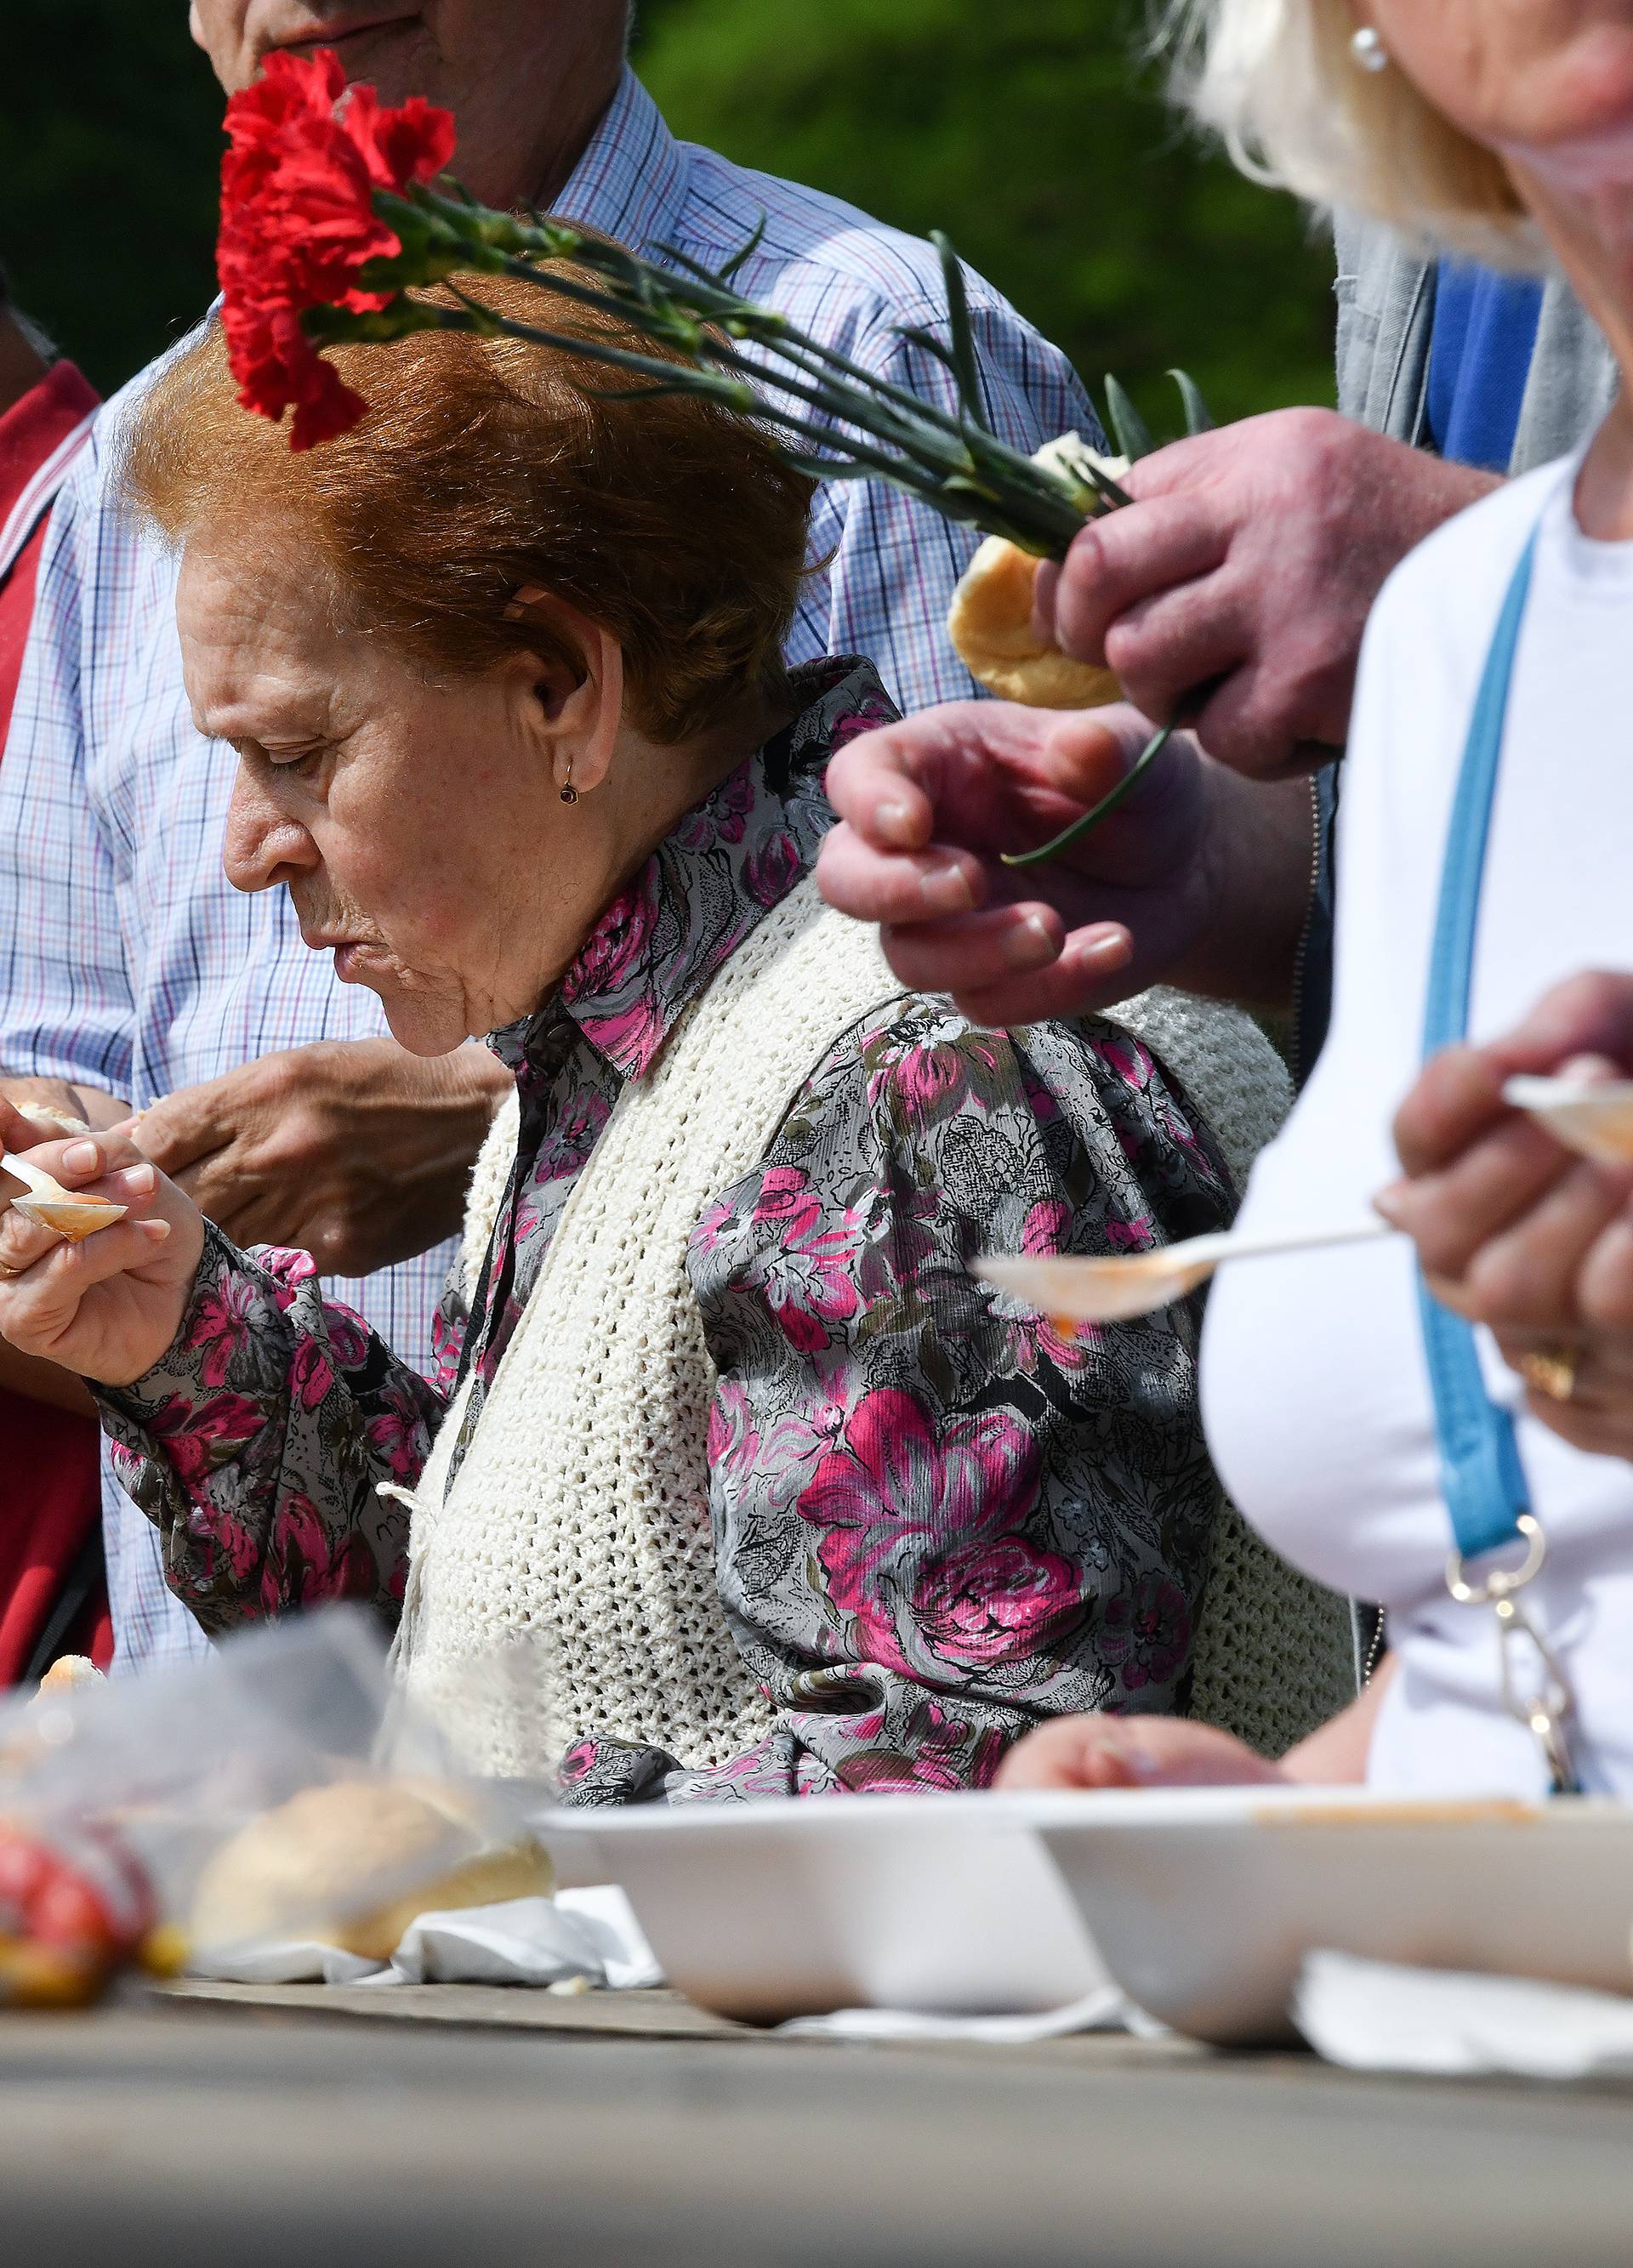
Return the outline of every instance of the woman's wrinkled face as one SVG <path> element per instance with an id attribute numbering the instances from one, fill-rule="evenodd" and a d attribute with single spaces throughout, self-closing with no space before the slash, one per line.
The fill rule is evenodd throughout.
<path id="1" fill-rule="evenodd" d="M 199 730 L 236 749 L 239 762 L 224 854 L 229 880 L 244 891 L 287 887 L 308 947 L 333 952 L 336 976 L 377 991 L 396 1040 L 420 1055 L 442 1053 L 536 1008 L 570 960 L 603 887 L 595 873 L 576 872 L 575 845 L 537 727 L 546 711 L 526 656 L 478 676 L 436 682 L 375 637 L 335 628 L 321 585 L 275 554 L 224 556 L 193 543 L 184 556 L 177 600 L 187 687 Z"/>
<path id="2" fill-rule="evenodd" d="M 1633 0 L 1358 0 L 1356 18 L 1378 30 L 1393 61 L 1459 128 L 1518 166 L 1586 193 L 1622 178 L 1633 182 Z"/>

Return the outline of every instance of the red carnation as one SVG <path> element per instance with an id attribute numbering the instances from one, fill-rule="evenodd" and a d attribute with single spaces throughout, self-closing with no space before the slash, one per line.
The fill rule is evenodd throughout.
<path id="1" fill-rule="evenodd" d="M 376 188 L 402 193 L 446 169 L 455 144 L 452 114 L 414 97 L 396 108 L 384 108 L 369 85 L 348 88 L 335 53 L 323 49 L 308 62 L 279 52 L 270 55 L 262 78 L 228 100 L 218 261 L 229 358 L 243 406 L 277 421 L 292 406 L 292 448 L 300 450 L 350 429 L 367 406 L 314 349 L 299 321 L 303 309 L 325 304 L 369 311 L 386 306 L 388 295 L 363 291 L 356 280 L 366 261 L 397 254 L 401 240 L 374 213 L 371 198 Z"/>

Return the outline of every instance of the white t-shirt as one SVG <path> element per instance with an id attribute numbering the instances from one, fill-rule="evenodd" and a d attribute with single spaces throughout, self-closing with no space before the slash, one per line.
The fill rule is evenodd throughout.
<path id="1" fill-rule="evenodd" d="M 1428 965 L 1450 809 L 1476 690 L 1505 590 L 1533 526 L 1541 532 L 1515 668 L 1475 954 L 1469 1034 L 1477 1041 L 1510 1030 L 1558 980 L 1591 968 L 1633 968 L 1633 546 L 1585 539 L 1571 512 L 1576 460 L 1522 478 L 1446 526 L 1401 565 L 1381 594 L 1365 641 L 1339 824 L 1335 1006 L 1326 1049 L 1286 1129 L 1257 1164 L 1241 1219 L 1249 1232 L 1363 1219 L 1374 1193 L 1399 1174 L 1390 1122 L 1418 1071 Z M 1226 1269 L 1210 1295 L 1201 1380 L 1208 1434 L 1224 1482 L 1247 1516 L 1285 1557 L 1337 1589 L 1385 1602 L 1399 1668 L 1373 1736 L 1370 1778 L 1390 1787 L 1541 1793 L 1547 1779 L 1533 1736 L 1500 1708 L 1493 1614 L 1452 1602 L 1444 1580 L 1452 1533 L 1442 1498 L 1410 1245 L 1393 1241 Z M 1578 1452 L 1520 1413 L 1518 1441 L 1549 1555 L 1525 1603 L 1567 1663 L 1578 1708 L 1573 1750 L 1585 1786 L 1633 1794 L 1633 1463 Z M 1524 1389 L 1482 1333 L 1487 1382 L 1499 1402 L 1522 1414 Z"/>

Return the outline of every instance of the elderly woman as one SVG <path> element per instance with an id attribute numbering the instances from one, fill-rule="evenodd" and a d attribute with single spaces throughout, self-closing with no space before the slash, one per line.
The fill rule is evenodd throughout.
<path id="1" fill-rule="evenodd" d="M 1584 968 L 1626 964 L 1633 775 L 1624 759 L 1627 655 L 1633 617 L 1633 11 L 1629 1 L 1207 0 L 1171 11 L 1195 26 L 1190 96 L 1244 161 L 1315 200 L 1371 214 L 1433 246 L 1522 268 L 1556 259 L 1616 350 L 1624 385 L 1602 428 L 1571 458 L 1506 486 L 1432 537 L 1385 586 L 1365 644 L 1347 762 L 1340 843 L 1335 1018 L 1326 1051 L 1288 1127 L 1255 1170 L 1244 1228 L 1310 1231 L 1360 1219 L 1375 1198 L 1415 1237 L 1227 1270 L 1212 1294 L 1203 1356 L 1208 1439 L 1233 1494 L 1268 1539 L 1325 1581 L 1386 1603 L 1390 1661 L 1361 1703 L 1279 1768 L 1297 1777 L 1530 1793 L 1561 1785 L 1633 1792 L 1633 1469 L 1602 1452 L 1627 1437 L 1562 1420 L 1549 1394 L 1613 1390 L 1611 1365 L 1578 1357 L 1577 1325 L 1625 1315 L 1624 1183 L 1581 1172 L 1496 1095 L 1502 1063 L 1548 1069 L 1580 1047 L 1617 1055 L 1590 1018 L 1544 1008 L 1552 1049 L 1533 1021 L 1540 995 Z M 1015 1756 L 1007 1777 L 1090 1782 L 1271 1777 L 1277 1768 L 1189 1725 L 1127 1727 L 1100 1717 L 1044 1727 Z M 1447 1305 L 1508 1327 L 1525 1381 Z M 939 966 L 972 990 L 968 926 L 946 937 Z M 1551 1319 L 1568 1333 L 1563 1351 L 1523 1335 Z M 841 760 L 860 773 L 874 768 L 866 743 Z M 1426 1055 L 1457 1049 L 1417 1086 Z"/>
<path id="2" fill-rule="evenodd" d="M 371 1601 L 393 1625 L 410 1683 L 477 1699 L 486 1760 L 535 1771 L 573 1734 L 565 1777 L 584 1798 L 982 1784 L 1017 1732 L 1058 1709 L 1184 1705 L 1218 1498 L 1199 1432 L 1190 1312 L 1081 1344 L 979 1289 L 968 1264 L 984 1248 L 1122 1251 L 1221 1225 L 1235 1205 L 1223 1140 L 1242 1163 L 1275 1108 L 1275 1064 L 1245 1021 L 1158 998 L 1110 1022 L 982 1031 L 892 980 L 870 932 L 827 913 L 807 877 L 831 819 L 821 782 L 832 751 L 893 711 L 865 660 L 784 670 L 780 655 L 803 567 L 809 486 L 751 429 L 691 399 L 610 396 L 595 370 L 542 345 L 438 333 L 336 359 L 374 407 L 353 433 L 304 455 L 237 408 L 217 335 L 182 354 L 143 399 L 128 446 L 129 500 L 181 549 L 178 615 L 195 716 L 239 762 L 225 857 L 240 888 L 287 891 L 307 946 L 380 994 L 396 1038 L 428 1056 L 485 1034 L 517 1081 L 475 1181 L 467 1254 L 441 1311 L 440 1373 L 428 1384 L 321 1291 L 306 1254 L 237 1250 L 124 1140 L 43 1147 L 48 1167 L 115 1197 L 129 1218 L 70 1249 L 9 1211 L 0 1223 L 0 1330 L 93 1380 L 132 1494 L 161 1529 L 171 1584 L 211 1631 L 339 1595 Z M 469 1674 L 506 1637 L 543 1631 L 557 1659 L 553 1709 L 523 1680 Z M 925 904 L 952 902 L 956 880 L 927 871 Z"/>

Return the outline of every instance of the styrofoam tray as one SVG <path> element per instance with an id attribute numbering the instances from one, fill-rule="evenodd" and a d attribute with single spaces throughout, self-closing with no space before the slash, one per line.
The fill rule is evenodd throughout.
<path id="1" fill-rule="evenodd" d="M 849 1796 L 807 1800 L 554 1811 L 534 1822 L 565 1880 L 615 1881 L 623 1887 L 671 1984 L 701 2004 L 748 2021 L 768 2021 L 860 2006 L 955 2015 L 1008 2014 L 1054 2008 L 1082 1998 L 1105 1980 L 1075 1904 L 1030 1826 L 1038 1798 L 927 1793 L 920 1796 Z"/>
<path id="2" fill-rule="evenodd" d="M 1289 1999 L 1305 1954 L 1324 1948 L 1400 1963 L 1528 1977 L 1633 1992 L 1633 1807 L 1604 1799 L 1563 1799 L 1547 1803 L 1396 1795 L 1359 1788 L 1285 1790 L 1258 1787 L 1156 1791 L 1036 1800 L 1035 1830 L 1053 1858 L 1111 1975 L 1132 2000 L 1175 2029 L 1218 2043 L 1267 2042 L 1289 2036 Z"/>

